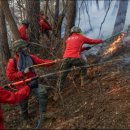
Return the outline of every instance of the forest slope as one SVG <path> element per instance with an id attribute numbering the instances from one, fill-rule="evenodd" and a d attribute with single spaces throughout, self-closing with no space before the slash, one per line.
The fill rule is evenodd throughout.
<path id="1" fill-rule="evenodd" d="M 62 93 L 64 103 L 64 107 L 60 99 L 56 102 L 53 101 L 51 97 L 49 98 L 48 111 L 54 112 L 53 116 L 49 119 L 42 122 L 41 128 L 54 129 L 67 129 L 74 128 L 72 129 L 87 128 L 98 128 L 107 129 L 105 128 L 114 129 L 122 129 L 126 128 L 126 129 L 130 128 L 130 111 L 129 113 L 130 105 L 130 59 L 129 57 L 130 53 L 129 49 L 130 45 L 127 43 L 120 43 L 120 47 L 116 51 L 109 59 L 102 60 L 102 62 L 99 66 L 96 61 L 97 64 L 96 66 L 88 68 L 88 78 L 86 86 L 83 88 L 80 87 L 80 83 L 78 71 L 75 71 L 74 80 L 76 82 L 72 82 L 72 79 L 68 78 L 66 83 L 65 88 Z M 20 122 L 19 110 L 17 107 L 11 106 L 10 111 L 6 112 L 6 128 L 35 128 L 38 117 L 38 108 L 34 98 L 30 100 L 31 106 L 29 109 L 30 111 L 30 115 L 31 119 L 24 125 Z M 96 60 L 98 57 L 89 57 L 89 63 L 92 64 L 91 61 Z M 37 111 L 37 113 L 34 112 Z"/>

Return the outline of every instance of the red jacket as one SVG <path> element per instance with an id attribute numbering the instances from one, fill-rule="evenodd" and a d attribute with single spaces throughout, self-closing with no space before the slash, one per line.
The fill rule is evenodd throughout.
<path id="1" fill-rule="evenodd" d="M 73 33 L 66 41 L 66 48 L 64 53 L 63 58 L 80 58 L 81 49 L 84 43 L 85 44 L 98 44 L 103 42 L 103 41 L 99 39 L 94 39 L 96 40 L 88 38 L 82 35 L 77 33 Z"/>
<path id="2" fill-rule="evenodd" d="M 52 29 L 49 23 L 46 23 L 44 19 L 44 16 L 40 16 L 40 18 L 39 22 L 41 31 L 47 30 L 51 30 Z"/>
<path id="3" fill-rule="evenodd" d="M 25 24 L 21 24 L 19 28 L 18 29 L 21 40 L 22 39 L 26 41 L 30 40 L 29 39 L 27 35 L 27 28 Z"/>
<path id="4" fill-rule="evenodd" d="M 37 75 L 35 73 L 31 71 L 26 74 L 26 75 L 22 72 L 18 72 L 18 70 L 16 66 L 15 68 L 14 59 L 10 59 L 7 65 L 6 71 L 6 75 L 9 80 L 13 81 L 17 81 L 22 80 L 28 78 L 34 77 Z M 51 60 L 43 60 L 37 57 L 38 56 L 31 55 L 31 57 L 33 61 L 34 66 L 36 64 L 46 63 L 48 63 L 50 64 L 46 65 L 43 66 L 47 66 L 47 67 L 52 65 L 55 63 L 53 61 Z M 17 64 L 19 57 L 16 53 L 15 57 L 16 59 L 16 64 Z M 20 84 L 22 85 L 17 86 L 16 85 L 17 89 L 19 89 L 25 84 Z M 48 62 L 53 62 L 53 63 L 50 63 Z"/>
<path id="5" fill-rule="evenodd" d="M 11 104 L 16 104 L 20 102 L 26 98 L 29 94 L 30 92 L 30 88 L 28 86 L 24 86 L 22 89 L 15 93 L 11 92 L 6 90 L 1 87 L 0 88 L 0 130 L 3 130 L 4 129 L 3 114 L 1 107 L 1 103 L 6 104 L 6 103 Z"/>

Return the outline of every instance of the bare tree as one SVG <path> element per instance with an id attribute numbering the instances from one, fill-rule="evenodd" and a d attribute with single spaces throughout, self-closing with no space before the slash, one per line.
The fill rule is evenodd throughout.
<path id="1" fill-rule="evenodd" d="M 17 4 L 16 5 L 19 11 L 20 17 L 19 15 L 20 21 L 21 21 L 25 19 L 25 15 L 26 11 L 25 4 L 24 6 L 25 2 L 22 0 L 16 0 Z"/>
<path id="2" fill-rule="evenodd" d="M 72 0 L 69 0 L 67 4 L 67 9 L 68 9 L 66 21 L 66 26 L 65 31 L 64 42 L 65 43 L 66 38 L 69 36 L 70 32 L 70 30 L 75 24 L 76 10 L 76 1 L 74 0 L 70 1 Z M 64 43 L 63 45 L 63 50 L 65 48 L 65 44 Z"/>
<path id="3" fill-rule="evenodd" d="M 39 21 L 40 7 L 40 1 L 38 0 L 27 0 L 26 3 L 27 15 L 27 19 L 28 19 L 30 23 L 29 30 L 29 35 L 30 41 L 35 42 L 39 42 L 39 35 L 40 37 L 39 28 Z"/>
<path id="4" fill-rule="evenodd" d="M 89 9 L 88 6 L 88 0 L 86 5 L 86 1 L 84 1 L 85 6 L 86 8 L 86 12 L 88 16 L 88 20 L 90 27 L 91 28 L 87 31 L 89 31 L 93 30 L 92 23 L 91 25 L 90 15 L 88 9 Z"/>
<path id="5" fill-rule="evenodd" d="M 62 12 L 63 13 L 59 14 L 59 8 L 60 4 L 58 3 L 61 1 L 57 0 L 56 0 L 55 11 L 54 24 L 54 26 L 56 30 L 55 29 L 55 33 L 60 39 L 61 35 L 61 29 L 64 17 L 65 17 L 66 10 L 67 2 L 66 3 L 63 1 L 62 0 L 63 8 Z"/>
<path id="6" fill-rule="evenodd" d="M 118 10 L 120 1 L 116 0 L 115 1 L 114 0 L 115 4 L 111 13 L 112 16 L 115 16 L 117 11 Z"/>
<path id="7" fill-rule="evenodd" d="M 99 31 L 99 33 L 98 37 L 100 37 L 101 33 L 101 31 L 103 24 L 104 23 L 108 13 L 111 5 L 111 1 L 110 0 L 109 7 L 107 9 L 106 13 L 102 22 L 101 23 Z"/>
<path id="8" fill-rule="evenodd" d="M 7 36 L 7 32 L 5 20 L 5 17 L 3 13 L 3 11 L 0 7 L 0 50 L 1 60 L 2 64 L 1 62 L 2 68 L 3 73 L 5 73 L 5 67 L 8 61 L 11 56 L 8 44 Z"/>
<path id="9" fill-rule="evenodd" d="M 59 0 L 56 0 L 55 9 L 55 21 L 58 21 L 59 11 Z"/>
<path id="10" fill-rule="evenodd" d="M 2 9 L 3 9 L 4 14 L 7 21 L 10 26 L 11 31 L 12 31 L 14 41 L 15 40 L 16 40 L 20 38 L 19 35 L 18 31 L 17 26 L 11 13 L 8 2 L 7 0 L 0 0 L 0 4 Z"/>
<path id="11" fill-rule="evenodd" d="M 114 24 L 113 34 L 117 33 L 123 30 L 125 22 L 126 16 L 128 5 L 128 0 L 122 1 L 124 0 L 120 0 L 118 12 L 116 17 L 115 26 Z"/>
<path id="12" fill-rule="evenodd" d="M 45 12 L 45 18 L 47 15 L 48 7 L 48 3 L 49 1 L 48 0 L 46 1 Z"/>

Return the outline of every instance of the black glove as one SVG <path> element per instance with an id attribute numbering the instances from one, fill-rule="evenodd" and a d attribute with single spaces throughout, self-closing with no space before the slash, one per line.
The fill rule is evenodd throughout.
<path id="1" fill-rule="evenodd" d="M 28 84 L 28 85 L 30 88 L 31 89 L 39 87 L 38 86 L 38 79 L 32 79 Z"/>

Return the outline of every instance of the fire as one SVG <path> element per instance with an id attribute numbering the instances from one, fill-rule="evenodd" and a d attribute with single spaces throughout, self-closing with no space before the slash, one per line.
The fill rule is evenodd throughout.
<path id="1" fill-rule="evenodd" d="M 125 34 L 123 33 L 121 33 L 117 38 L 111 45 L 105 52 L 103 55 L 106 55 L 111 54 L 117 50 L 118 46 L 117 46 L 120 41 L 121 43 L 121 41 L 123 38 Z"/>

